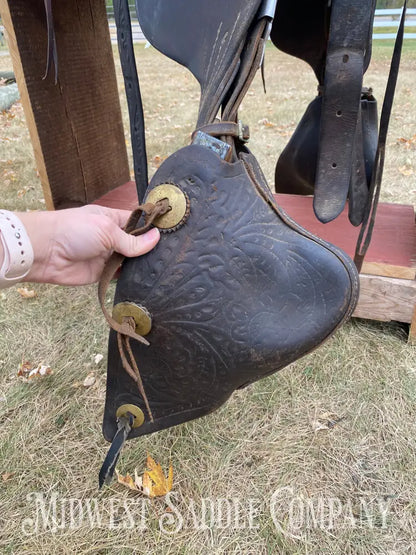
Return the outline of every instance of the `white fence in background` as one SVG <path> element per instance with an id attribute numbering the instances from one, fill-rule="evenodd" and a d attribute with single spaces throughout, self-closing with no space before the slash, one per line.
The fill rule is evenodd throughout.
<path id="1" fill-rule="evenodd" d="M 132 20 L 132 27 L 133 41 L 134 43 L 141 42 L 146 42 L 146 39 L 143 34 L 140 27 L 139 23 Z M 117 34 L 116 25 L 114 21 L 109 20 L 109 25 L 111 40 L 112 44 L 117 44 Z"/>
<path id="2" fill-rule="evenodd" d="M 374 28 L 373 39 L 394 39 L 397 33 L 386 33 L 378 32 L 379 28 L 393 27 L 397 29 L 398 28 L 402 11 L 401 9 L 380 9 L 375 11 Z M 405 29 L 409 28 L 416 28 L 416 8 L 407 8 L 406 17 Z M 416 32 L 405 32 L 404 37 L 406 39 L 416 39 Z"/>
<path id="3" fill-rule="evenodd" d="M 386 28 L 398 28 L 402 9 L 380 9 L 375 11 L 373 39 L 395 39 L 396 33 L 389 32 L 387 33 L 379 32 L 379 29 Z M 133 13 L 132 16 L 132 20 L 133 42 L 147 42 L 141 30 L 139 23 L 133 19 Z M 416 8 L 411 9 L 407 9 L 406 24 L 406 28 L 412 28 L 416 31 Z M 111 18 L 109 21 L 111 40 L 113 44 L 117 44 L 117 39 L 116 24 Z M 404 32 L 404 39 L 416 39 L 416 32 Z"/>

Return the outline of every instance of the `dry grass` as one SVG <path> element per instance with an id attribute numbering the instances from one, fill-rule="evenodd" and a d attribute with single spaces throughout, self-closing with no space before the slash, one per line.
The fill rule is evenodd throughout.
<path id="1" fill-rule="evenodd" d="M 406 344 L 406 327 L 396 323 L 382 324 L 356 320 L 349 323 L 320 349 L 279 373 L 235 394 L 225 406 L 206 418 L 129 443 L 120 462 L 121 472 L 143 467 L 147 450 L 166 466 L 171 458 L 175 472 L 175 507 L 185 519 L 180 530 L 170 535 L 160 530 L 159 520 L 167 509 L 161 499 L 146 505 L 145 529 L 140 529 L 140 501 L 116 484 L 98 494 L 97 472 L 107 448 L 100 431 L 105 391 L 105 359 L 96 367 L 93 356 L 106 350 L 107 329 L 98 307 L 95 287 L 71 288 L 35 285 L 37 299 L 23 300 L 13 287 L 0 295 L 0 474 L 15 473 L 7 482 L 0 479 L 0 548 L 2 553 L 98 553 L 205 554 L 242 553 L 327 554 L 416 553 L 415 514 L 416 484 L 416 350 Z M 268 94 L 264 97 L 258 77 L 244 103 L 241 117 L 251 125 L 252 148 L 271 180 L 277 155 L 314 93 L 316 82 L 305 66 L 269 49 L 266 68 Z M 156 51 L 137 48 L 147 122 L 150 171 L 156 170 L 155 156 L 164 157 L 188 142 L 198 105 L 198 89 L 188 72 L 160 56 Z M 42 195 L 21 108 L 17 105 L 10 116 L 1 115 L 0 160 L 2 206 L 11 209 L 42 208 Z M 397 138 L 416 134 L 415 81 L 416 58 L 414 46 L 405 53 L 390 134 L 383 199 L 407 203 L 415 201 L 414 175 L 405 176 L 397 170 L 405 165 L 416 171 L 415 151 L 395 143 Z M 91 528 L 86 519 L 80 528 L 66 526 L 60 530 L 40 529 L 26 536 L 21 529 L 26 519 L 36 517 L 35 501 L 27 496 L 30 492 L 57 493 L 63 498 L 96 499 L 105 519 L 103 528 Z M 222 528 L 218 517 L 206 530 L 196 528 L 191 511 L 193 499 L 196 513 L 202 512 L 202 498 L 236 500 L 240 520 Z M 35 383 L 22 383 L 15 375 L 20 360 L 45 361 L 56 371 L 52 377 Z M 374 86 L 380 99 L 385 81 L 389 45 L 375 44 L 374 62 L 366 80 Z M 111 501 L 117 509 L 124 500 L 133 514 L 136 526 L 125 529 L 123 514 L 110 526 Z M 317 506 L 321 499 L 326 518 L 296 524 L 305 507 Z M 342 419 L 330 429 L 314 432 L 315 422 L 329 412 Z M 277 527 L 271 518 L 270 503 L 274 491 L 287 487 L 293 488 L 276 502 Z M 97 382 L 91 389 L 74 389 L 71 384 L 82 379 L 93 369 Z M 341 512 L 331 527 L 328 518 L 332 499 L 336 499 Z M 250 498 L 258 510 L 250 528 L 248 519 Z M 0 68 L 10 68 L 10 59 L 0 58 Z M 276 124 L 266 128 L 263 119 Z"/>

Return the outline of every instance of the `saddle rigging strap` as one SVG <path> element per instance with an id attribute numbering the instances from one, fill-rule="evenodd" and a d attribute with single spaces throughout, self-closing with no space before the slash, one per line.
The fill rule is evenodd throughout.
<path id="1" fill-rule="evenodd" d="M 314 70 L 320 84 L 319 88 L 320 94 L 309 106 L 290 141 L 280 156 L 276 168 L 276 185 L 279 192 L 302 194 L 315 194 L 314 203 L 315 212 L 321 221 L 330 221 L 342 207 L 348 191 L 349 201 L 349 219 L 354 226 L 362 224 L 356 248 L 355 259 L 359 269 L 371 240 L 380 189 L 388 124 L 392 106 L 403 38 L 406 1 L 403 8 L 401 24 L 398 29 L 383 106 L 380 126 L 377 126 L 376 103 L 371 90 L 363 88 L 360 95 L 359 86 L 355 87 L 355 100 L 351 102 L 350 88 L 362 80 L 362 75 L 369 65 L 371 52 L 371 38 L 374 2 L 362 3 L 333 0 L 329 5 L 324 1 L 313 6 L 306 2 L 302 7 L 307 15 L 300 20 L 301 32 L 297 34 L 297 5 L 279 1 L 272 30 L 272 40 L 279 49 L 305 60 Z M 329 21 L 321 16 L 330 14 Z M 354 49 L 349 44 L 352 36 Z M 348 52 L 343 63 L 343 52 Z M 303 40 L 295 40 L 300 34 Z M 350 66 L 349 71 L 342 66 Z"/>
<path id="2" fill-rule="evenodd" d="M 361 124 L 360 105 L 363 77 L 367 60 L 366 52 L 369 42 L 369 37 L 372 29 L 374 0 L 337 0 L 332 2 L 330 27 L 326 58 L 319 140 L 314 200 L 314 210 L 319 220 L 325 223 L 334 219 L 340 214 L 345 205 L 350 185 L 352 171 L 356 130 Z M 361 177 L 365 181 L 365 171 Z M 362 150 L 359 154 L 363 158 Z"/>
<path id="3" fill-rule="evenodd" d="M 130 13 L 128 0 L 113 0 L 115 18 L 117 30 L 117 40 L 128 105 L 130 128 L 131 143 L 133 158 L 134 173 L 139 203 L 143 200 L 148 184 L 147 158 L 146 151 L 144 117 L 139 82 L 134 52 Z"/>
<path id="4" fill-rule="evenodd" d="M 360 273 L 364 258 L 370 244 L 375 221 L 381 188 L 384 165 L 387 136 L 391 113 L 398 76 L 404 35 L 404 29 L 407 4 L 407 0 L 405 0 L 396 39 L 393 53 L 380 120 L 379 135 L 375 162 L 370 184 L 369 197 L 364 218 L 357 242 L 354 258 L 355 265 Z"/>

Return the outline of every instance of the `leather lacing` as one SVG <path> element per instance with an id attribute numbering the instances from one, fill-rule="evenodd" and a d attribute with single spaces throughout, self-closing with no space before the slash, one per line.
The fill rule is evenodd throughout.
<path id="1" fill-rule="evenodd" d="M 150 420 L 153 422 L 152 412 L 144 389 L 139 369 L 136 362 L 130 343 L 130 339 L 134 339 L 148 346 L 149 342 L 135 331 L 136 325 L 135 321 L 133 317 L 125 317 L 121 324 L 112 317 L 105 305 L 105 298 L 107 290 L 111 280 L 123 261 L 125 257 L 119 253 L 114 252 L 106 263 L 98 285 L 98 295 L 101 308 L 106 319 L 109 325 L 117 334 L 117 342 L 121 360 L 125 370 L 136 383 L 145 404 Z M 142 235 L 150 229 L 155 219 L 171 210 L 168 199 L 164 198 L 154 204 L 150 203 L 139 205 L 137 209 L 133 211 L 124 229 L 128 233 L 135 236 Z M 145 216 L 144 225 L 136 229 L 136 227 L 140 219 L 143 215 Z"/>

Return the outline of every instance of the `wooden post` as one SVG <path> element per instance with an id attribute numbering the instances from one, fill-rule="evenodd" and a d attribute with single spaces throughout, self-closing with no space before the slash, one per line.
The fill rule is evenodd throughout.
<path id="1" fill-rule="evenodd" d="M 104 0 L 78 0 L 52 2 L 58 54 L 58 84 L 54 85 L 54 69 L 44 80 L 47 52 L 47 37 L 45 9 L 43 0 L 0 0 L 0 12 L 7 34 L 9 47 L 35 154 L 37 167 L 39 172 L 48 209 L 84 205 L 129 180 L 129 170 L 113 56 Z"/>

